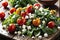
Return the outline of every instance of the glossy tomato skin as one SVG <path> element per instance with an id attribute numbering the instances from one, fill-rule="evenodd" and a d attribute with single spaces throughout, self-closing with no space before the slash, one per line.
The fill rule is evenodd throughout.
<path id="1" fill-rule="evenodd" d="M 16 8 L 11 8 L 10 11 L 11 14 L 16 11 Z"/>
<path id="2" fill-rule="evenodd" d="M 9 33 L 14 33 L 15 29 L 16 31 L 16 26 L 14 24 L 10 24 L 12 25 L 9 25 L 8 29 Z"/>
<path id="3" fill-rule="evenodd" d="M 31 13 L 32 11 L 33 6 L 31 5 L 26 8 L 26 13 Z"/>
<path id="4" fill-rule="evenodd" d="M 41 22 L 42 21 L 38 18 L 35 19 L 34 18 L 32 22 L 34 26 L 39 26 L 39 25 Z"/>
<path id="5" fill-rule="evenodd" d="M 19 25 L 24 25 L 21 23 L 23 23 L 21 19 L 17 19 L 18 26 Z"/>
<path id="6" fill-rule="evenodd" d="M 50 28 L 54 28 L 55 24 L 55 22 L 54 21 L 50 21 L 49 23 L 48 21 L 48 27 Z"/>
<path id="7" fill-rule="evenodd" d="M 19 14 L 21 13 L 21 10 L 24 9 L 20 7 L 16 9 L 16 13 Z"/>
<path id="8" fill-rule="evenodd" d="M 17 21 L 18 25 L 22 25 L 26 23 L 26 19 L 25 18 L 19 19 L 18 17 Z"/>
<path id="9" fill-rule="evenodd" d="M 21 16 L 24 17 L 27 15 L 26 12 L 21 12 Z"/>
<path id="10" fill-rule="evenodd" d="M 5 9 L 8 5 L 8 2 L 3 2 L 2 5 Z"/>
<path id="11" fill-rule="evenodd" d="M 0 18 L 3 19 L 4 19 L 5 15 L 5 13 L 4 12 L 0 12 Z"/>
<path id="12" fill-rule="evenodd" d="M 34 6 L 35 8 L 37 6 L 39 9 L 40 5 L 39 3 L 35 3 Z"/>

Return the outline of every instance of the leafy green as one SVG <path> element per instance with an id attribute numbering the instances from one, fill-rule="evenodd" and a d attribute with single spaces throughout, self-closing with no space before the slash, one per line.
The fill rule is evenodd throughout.
<path id="1" fill-rule="evenodd" d="M 31 25 L 31 21 L 33 20 L 29 19 L 28 19 L 26 23 L 26 25 Z"/>
<path id="2" fill-rule="evenodd" d="M 37 2 L 34 0 L 9 0 L 9 1 L 13 7 L 17 7 L 15 8 L 22 7 L 26 7 L 28 3 L 29 4 L 33 4 Z"/>
<path id="3" fill-rule="evenodd" d="M 58 29 L 54 28 L 53 29 L 45 27 L 44 29 L 43 27 L 42 31 L 45 33 L 48 33 L 50 35 L 56 32 L 57 30 Z"/>
<path id="4" fill-rule="evenodd" d="M 11 14 L 8 18 L 3 21 L 2 25 L 9 25 L 11 23 L 16 23 L 16 21 L 19 16 L 20 15 L 15 14 L 17 13 L 12 13 L 14 14 Z"/>
<path id="5" fill-rule="evenodd" d="M 27 35 L 31 37 L 33 33 L 33 31 L 29 31 L 28 29 L 27 34 Z"/>
<path id="6" fill-rule="evenodd" d="M 16 26 L 16 30 L 17 32 L 20 31 L 22 35 L 26 35 L 31 37 L 31 36 L 39 36 L 39 35 L 42 35 L 43 37 L 44 33 L 46 33 L 50 35 L 54 33 L 57 31 L 57 28 L 60 25 L 60 17 L 57 17 L 55 15 L 50 14 L 50 10 L 49 9 L 43 9 L 41 10 L 42 9 L 39 10 L 34 8 L 34 10 L 32 14 L 34 14 L 35 17 L 34 18 L 28 18 L 28 19 L 26 19 L 26 24 L 24 24 L 27 27 L 23 28 L 23 25 L 21 26 L 19 25 L 16 22 L 18 18 L 20 18 L 20 15 L 15 13 L 15 12 L 9 16 L 7 19 L 4 20 L 4 22 L 2 23 L 3 25 L 8 25 L 12 23 L 17 24 Z M 33 21 L 33 19 L 35 19 L 35 18 L 40 18 L 41 23 L 38 26 L 34 26 L 32 22 Z M 17 4 L 21 4 L 20 6 L 23 5 L 23 6 L 27 6 L 25 5 L 25 1 L 26 3 L 30 2 L 31 0 L 29 0 L 29 1 L 27 0 L 28 2 L 26 2 L 26 0 L 21 0 L 21 2 L 19 2 L 20 0 L 14 0 L 14 1 L 18 1 Z M 54 28 L 49 28 L 47 24 L 48 24 L 48 22 L 53 21 L 55 22 L 55 27 Z M 24 1 L 24 3 L 22 3 Z M 24 11 L 26 10 L 24 9 Z M 29 15 L 27 15 L 29 17 Z M 36 24 L 37 22 L 35 23 Z M 38 21 L 38 20 L 37 20 Z M 44 23 L 43 23 L 44 22 Z M 29 28 L 28 28 L 29 27 Z M 31 28 L 30 27 L 31 27 Z M 30 28 L 30 29 L 29 28 Z"/>

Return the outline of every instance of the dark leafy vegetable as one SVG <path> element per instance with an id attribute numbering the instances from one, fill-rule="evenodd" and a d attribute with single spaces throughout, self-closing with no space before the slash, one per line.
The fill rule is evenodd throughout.
<path id="1" fill-rule="evenodd" d="M 29 4 L 33 4 L 37 2 L 34 0 L 9 0 L 9 1 L 13 7 L 17 7 L 15 8 L 22 7 L 26 7 L 28 3 Z"/>

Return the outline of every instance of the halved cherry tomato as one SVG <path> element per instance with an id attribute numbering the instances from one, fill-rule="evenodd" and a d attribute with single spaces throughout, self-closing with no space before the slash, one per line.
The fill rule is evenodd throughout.
<path id="1" fill-rule="evenodd" d="M 8 2 L 3 2 L 2 5 L 5 9 L 8 5 Z"/>
<path id="2" fill-rule="evenodd" d="M 50 28 L 54 28 L 55 24 L 55 22 L 54 21 L 50 21 L 49 23 L 48 21 L 48 27 Z"/>
<path id="3" fill-rule="evenodd" d="M 39 25 L 41 22 L 42 21 L 38 18 L 35 19 L 34 18 L 32 22 L 34 26 L 39 26 Z"/>
<path id="4" fill-rule="evenodd" d="M 26 23 L 26 19 L 25 18 L 19 19 L 18 17 L 17 21 L 18 25 L 22 25 Z"/>
<path id="5" fill-rule="evenodd" d="M 39 3 L 35 3 L 34 6 L 35 8 L 37 6 L 39 9 L 40 5 Z"/>
<path id="6" fill-rule="evenodd" d="M 26 8 L 26 13 L 31 13 L 32 11 L 33 6 L 31 5 Z"/>
<path id="7" fill-rule="evenodd" d="M 0 12 L 0 18 L 3 19 L 4 19 L 5 15 L 5 13 L 4 12 Z"/>
<path id="8" fill-rule="evenodd" d="M 10 11 L 11 14 L 17 10 L 15 8 L 11 8 Z"/>
<path id="9" fill-rule="evenodd" d="M 21 16 L 24 17 L 27 15 L 26 12 L 21 12 Z"/>
<path id="10" fill-rule="evenodd" d="M 10 24 L 8 28 L 8 30 L 11 34 L 12 33 L 16 30 L 16 26 L 14 24 Z"/>

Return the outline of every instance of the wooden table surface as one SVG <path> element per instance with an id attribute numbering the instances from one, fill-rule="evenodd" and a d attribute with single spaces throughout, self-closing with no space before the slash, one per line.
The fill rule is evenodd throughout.
<path id="1" fill-rule="evenodd" d="M 33 39 L 26 36 L 27 37 L 23 37 L 18 35 L 12 35 L 7 33 L 9 32 L 6 32 L 6 31 L 2 29 L 2 23 L 0 19 L 0 38 L 4 39 L 2 38 L 9 40 L 15 39 L 16 40 L 41 40 L 37 38 Z M 52 37 L 46 38 L 41 39 L 43 40 L 53 40 L 57 37 L 60 32 L 60 31 L 58 31 L 54 34 L 50 36 Z M 3 8 L 1 4 L 1 1 L 0 3 L 0 12 L 3 11 L 6 13 L 5 19 L 6 18 L 8 17 L 8 11 Z M 55 5 L 59 8 L 59 0 L 58 1 Z M 58 15 L 59 17 L 59 13 L 58 11 Z M 11 38 L 13 39 L 8 39 Z M 2 37 L 1 38 L 1 36 L 2 36 Z"/>

